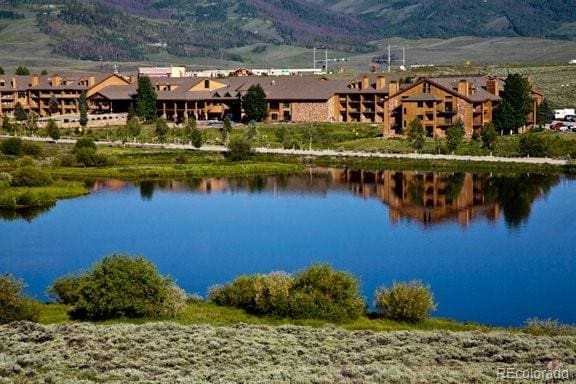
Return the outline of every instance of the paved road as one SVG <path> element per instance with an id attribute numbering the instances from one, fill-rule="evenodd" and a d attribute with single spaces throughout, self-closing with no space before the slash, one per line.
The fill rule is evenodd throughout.
<path id="1" fill-rule="evenodd" d="M 550 158 L 534 158 L 478 156 L 444 155 L 412 153 L 399 154 L 371 152 L 349 151 L 323 150 L 302 150 L 270 148 L 256 148 L 256 152 L 266 154 L 278 154 L 285 155 L 343 157 L 375 158 L 390 159 L 436 160 L 477 161 L 486 162 L 537 164 L 564 165 L 568 164 L 567 160 L 554 159 Z M 190 145 L 180 144 L 169 144 L 135 143 L 131 142 L 123 144 L 121 142 L 105 141 L 99 141 L 96 145 L 107 146 L 119 146 L 143 148 L 185 149 L 190 150 L 198 150 L 210 152 L 227 152 L 226 146 L 206 145 L 199 149 L 197 149 Z M 43 142 L 52 142 L 52 139 L 41 137 L 21 137 L 25 140 Z M 59 139 L 58 143 L 74 144 L 76 139 Z M 6 138 L 9 136 L 0 136 L 2 138 Z"/>

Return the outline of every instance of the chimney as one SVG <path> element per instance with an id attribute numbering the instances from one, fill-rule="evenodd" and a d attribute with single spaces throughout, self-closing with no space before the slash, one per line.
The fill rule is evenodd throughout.
<path id="1" fill-rule="evenodd" d="M 59 87 L 61 85 L 61 81 L 62 79 L 58 74 L 54 74 L 52 77 L 51 82 L 51 86 L 54 87 Z"/>
<path id="2" fill-rule="evenodd" d="M 391 81 L 389 87 L 389 95 L 392 96 L 399 92 L 399 85 L 397 81 Z"/>
<path id="3" fill-rule="evenodd" d="M 458 84 L 458 93 L 466 97 L 470 96 L 469 95 L 469 85 L 467 80 L 460 80 Z"/>
<path id="4" fill-rule="evenodd" d="M 369 80 L 368 76 L 363 76 L 361 84 L 361 89 L 364 90 L 368 89 L 369 87 Z"/>
<path id="5" fill-rule="evenodd" d="M 96 82 L 96 79 L 94 75 L 89 75 L 88 78 L 88 87 L 90 88 L 94 86 Z"/>
<path id="6" fill-rule="evenodd" d="M 385 88 L 386 82 L 386 80 L 384 76 L 380 75 L 377 77 L 376 84 L 376 88 L 377 90 L 381 90 Z"/>
<path id="7" fill-rule="evenodd" d="M 38 86 L 39 82 L 39 79 L 38 75 L 32 75 L 31 78 L 31 86 L 33 87 Z"/>
<path id="8" fill-rule="evenodd" d="M 488 79 L 486 85 L 486 89 L 488 92 L 497 96 L 499 96 L 499 89 L 500 85 L 498 80 L 496 79 Z"/>
<path id="9" fill-rule="evenodd" d="M 12 87 L 13 89 L 17 89 L 17 81 L 16 77 L 13 77 L 12 80 Z"/>

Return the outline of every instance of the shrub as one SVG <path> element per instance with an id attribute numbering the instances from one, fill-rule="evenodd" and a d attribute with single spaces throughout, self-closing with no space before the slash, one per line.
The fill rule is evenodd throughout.
<path id="1" fill-rule="evenodd" d="M 24 283 L 20 280 L 8 275 L 0 276 L 0 324 L 8 323 L 14 321 L 24 320 L 33 321 L 38 321 L 40 310 L 40 305 L 35 300 L 25 297 L 23 293 Z"/>
<path id="2" fill-rule="evenodd" d="M 185 294 L 173 287 L 173 283 L 167 278 L 159 274 L 155 266 L 150 262 L 141 257 L 135 258 L 125 255 L 113 255 L 105 257 L 90 270 L 76 277 L 67 277 L 57 280 L 53 286 L 48 291 L 55 295 L 58 301 L 66 302 L 72 305 L 70 313 L 73 318 L 88 320 L 104 320 L 125 317 L 131 318 L 146 317 L 160 317 L 168 314 L 172 316 L 181 311 L 186 300 Z"/>
<path id="3" fill-rule="evenodd" d="M 253 149 L 250 143 L 246 138 L 242 137 L 236 137 L 231 139 L 228 147 L 227 157 L 232 161 L 239 161 L 248 160 L 254 153 Z"/>
<path id="4" fill-rule="evenodd" d="M 414 118 L 409 124 L 407 134 L 410 144 L 413 148 L 417 150 L 423 148 L 425 140 L 425 136 L 424 129 L 422 122 L 419 118 Z"/>
<path id="5" fill-rule="evenodd" d="M 408 283 L 394 283 L 390 288 L 383 287 L 377 290 L 375 294 L 376 298 L 376 307 L 382 316 L 393 320 L 415 322 L 425 320 L 436 307 L 433 295 L 430 290 L 430 287 L 423 284 L 417 281 L 413 281 Z"/>
<path id="6" fill-rule="evenodd" d="M 35 164 L 34 159 L 28 156 L 23 156 L 18 162 L 18 167 L 27 167 L 34 166 Z"/>
<path id="7" fill-rule="evenodd" d="M 22 139 L 14 137 L 15 138 L 9 138 L 5 140 L 0 143 L 0 151 L 6 155 L 19 156 L 22 154 L 22 147 L 23 143 Z"/>
<path id="8" fill-rule="evenodd" d="M 85 137 L 78 139 L 75 144 L 73 149 L 73 153 L 77 153 L 78 150 L 87 148 L 92 150 L 95 152 L 97 151 L 97 147 L 93 139 L 88 137 Z"/>
<path id="9" fill-rule="evenodd" d="M 448 150 L 452 152 L 458 149 L 462 142 L 463 138 L 465 134 L 464 129 L 464 124 L 461 119 L 458 119 L 456 123 L 448 128 L 446 131 L 446 141 Z"/>
<path id="10" fill-rule="evenodd" d="M 289 315 L 289 295 L 294 279 L 289 275 L 283 272 L 274 272 L 266 275 L 259 274 L 250 276 L 244 275 L 237 278 L 230 284 L 223 286 L 217 286 L 210 289 L 209 298 L 218 305 L 232 306 L 244 309 L 254 314 L 284 317 Z"/>
<path id="11" fill-rule="evenodd" d="M 61 156 L 59 165 L 65 167 L 71 167 L 76 165 L 76 156 L 71 154 L 66 154 Z"/>
<path id="12" fill-rule="evenodd" d="M 196 148 L 201 148 L 204 142 L 204 138 L 202 133 L 199 129 L 194 126 L 194 127 L 191 128 L 190 133 L 190 138 L 192 145 Z"/>
<path id="13" fill-rule="evenodd" d="M 37 158 L 41 156 L 42 154 L 42 148 L 39 144 L 26 141 L 22 143 L 22 154 L 30 156 Z"/>
<path id="14" fill-rule="evenodd" d="M 75 155 L 77 163 L 86 167 L 94 167 L 105 166 L 109 163 L 108 159 L 105 155 L 97 153 L 95 149 L 84 147 L 83 148 L 75 149 Z"/>
<path id="15" fill-rule="evenodd" d="M 312 266 L 296 274 L 293 285 L 290 291 L 290 306 L 291 316 L 295 318 L 316 318 L 339 322 L 353 320 L 365 313 L 365 304 L 359 293 L 358 282 L 354 276 L 349 273 L 341 271 L 336 271 L 329 266 L 321 264 Z"/>
<path id="16" fill-rule="evenodd" d="M 79 278 L 72 275 L 68 275 L 57 279 L 53 284 L 47 291 L 47 294 L 61 304 L 72 305 L 79 300 Z"/>
<path id="17" fill-rule="evenodd" d="M 9 193 L 0 193 L 0 207 L 1 209 L 12 210 L 16 208 L 17 206 L 16 198 L 13 194 Z"/>
<path id="18" fill-rule="evenodd" d="M 533 318 L 527 320 L 523 331 L 530 334 L 538 336 L 544 335 L 551 336 L 576 336 L 576 325 L 565 324 L 553 319 L 543 319 Z"/>
<path id="19" fill-rule="evenodd" d="M 46 186 L 52 184 L 53 181 L 49 173 L 39 168 L 31 166 L 27 166 L 16 169 L 12 174 L 12 186 L 24 186 L 28 187 L 41 186 Z"/>
<path id="20" fill-rule="evenodd" d="M 548 150 L 548 144 L 544 136 L 534 133 L 527 133 L 521 135 L 519 142 L 519 150 L 520 156 L 543 157 L 547 156 Z"/>
<path id="21" fill-rule="evenodd" d="M 244 275 L 237 278 L 228 285 L 215 287 L 210 290 L 209 299 L 219 305 L 232 306 L 244 309 L 249 312 L 259 315 L 308 319 L 323 319 L 335 322 L 341 322 L 356 319 L 365 312 L 365 304 L 358 292 L 358 284 L 356 279 L 348 273 L 334 270 L 328 265 L 315 265 L 298 273 L 293 277 L 283 272 L 276 272 L 266 275 Z"/>
<path id="22" fill-rule="evenodd" d="M 9 173 L 5 172 L 0 172 L 0 190 L 5 189 L 9 187 L 12 181 L 12 177 Z"/>
<path id="23" fill-rule="evenodd" d="M 498 138 L 498 135 L 495 128 L 493 124 L 489 123 L 483 127 L 483 128 L 481 132 L 481 136 L 483 147 L 490 150 L 494 149 L 495 147 L 496 142 Z"/>
<path id="24" fill-rule="evenodd" d="M 60 137 L 60 131 L 55 121 L 51 119 L 47 121 L 46 129 L 49 136 L 52 140 L 57 141 Z"/>

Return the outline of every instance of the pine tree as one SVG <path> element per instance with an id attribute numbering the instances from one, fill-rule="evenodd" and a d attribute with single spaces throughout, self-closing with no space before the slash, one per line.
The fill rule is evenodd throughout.
<path id="1" fill-rule="evenodd" d="M 156 121 L 155 128 L 155 133 L 161 143 L 164 143 L 169 130 L 167 123 L 164 119 L 160 118 L 159 117 Z"/>
<path id="2" fill-rule="evenodd" d="M 415 118 L 409 123 L 408 130 L 408 138 L 412 147 L 415 149 L 420 149 L 423 147 L 425 139 L 424 134 L 424 128 L 422 122 L 419 118 Z"/>
<path id="3" fill-rule="evenodd" d="M 60 106 L 58 101 L 55 95 L 54 94 L 49 98 L 48 108 L 50 115 L 52 115 L 58 113 L 60 109 Z"/>
<path id="4" fill-rule="evenodd" d="M 143 76 L 138 78 L 138 86 L 136 98 L 136 115 L 146 121 L 155 119 L 157 114 L 156 109 L 157 95 L 155 90 L 149 77 Z"/>
<path id="5" fill-rule="evenodd" d="M 495 121 L 497 128 L 507 132 L 516 131 L 521 127 L 526 125 L 527 121 L 527 115 L 531 112 L 533 104 L 531 95 L 532 89 L 530 82 L 519 74 L 510 74 L 505 81 L 504 88 L 500 95 L 503 101 L 498 109 L 497 117 L 498 122 Z"/>
<path id="6" fill-rule="evenodd" d="M 79 99 L 79 109 L 80 115 L 79 122 L 81 126 L 81 127 L 85 128 L 87 126 L 88 122 L 88 106 L 86 93 L 87 92 L 83 91 L 82 92 Z"/>
<path id="7" fill-rule="evenodd" d="M 537 112 L 537 124 L 542 125 L 551 123 L 554 119 L 554 113 L 548 99 L 545 98 L 542 102 L 538 107 Z"/>
<path id="8" fill-rule="evenodd" d="M 16 69 L 15 74 L 21 76 L 25 76 L 30 75 L 30 72 L 28 68 L 23 66 L 20 66 Z"/>
<path id="9" fill-rule="evenodd" d="M 455 124 L 449 127 L 446 132 L 446 138 L 448 150 L 453 152 L 459 147 L 461 143 L 465 133 L 465 129 L 463 121 L 459 118 L 455 123 Z"/>
<path id="10" fill-rule="evenodd" d="M 27 120 L 28 116 L 22 105 L 18 102 L 15 107 L 15 117 L 18 122 L 22 122 Z"/>
<path id="11" fill-rule="evenodd" d="M 0 75 L 4 75 L 5 73 L 5 72 L 4 68 L 0 66 Z"/>
<path id="12" fill-rule="evenodd" d="M 260 85 L 257 84 L 250 87 L 247 92 L 243 98 L 244 108 L 249 120 L 261 121 L 265 119 L 268 113 L 266 95 L 264 91 Z"/>
<path id="13" fill-rule="evenodd" d="M 60 132 L 58 127 L 55 121 L 51 119 L 49 119 L 46 128 L 49 137 L 56 141 L 60 138 Z"/>

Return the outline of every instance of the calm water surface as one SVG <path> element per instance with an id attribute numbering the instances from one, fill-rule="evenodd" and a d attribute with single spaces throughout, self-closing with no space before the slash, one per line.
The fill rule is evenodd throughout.
<path id="1" fill-rule="evenodd" d="M 376 287 L 396 281 L 421 280 L 431 285 L 439 304 L 436 316 L 501 325 L 519 325 L 530 317 L 553 318 L 576 324 L 576 282 L 576 182 L 555 176 L 525 175 L 510 177 L 470 174 L 443 174 L 427 172 L 364 171 L 313 169 L 305 174 L 281 177 L 128 183 L 107 179 L 90 185 L 93 191 L 89 196 L 60 202 L 50 210 L 43 212 L 26 212 L 23 218 L 4 213 L 0 223 L 0 270 L 25 279 L 31 294 L 43 299 L 45 290 L 55 278 L 88 267 L 102 256 L 116 252 L 143 255 L 155 262 L 162 273 L 172 275 L 185 290 L 205 295 L 208 286 L 229 281 L 240 274 L 281 270 L 292 272 L 316 262 L 327 262 L 339 269 L 349 270 L 360 278 L 363 293 L 371 303 Z"/>

